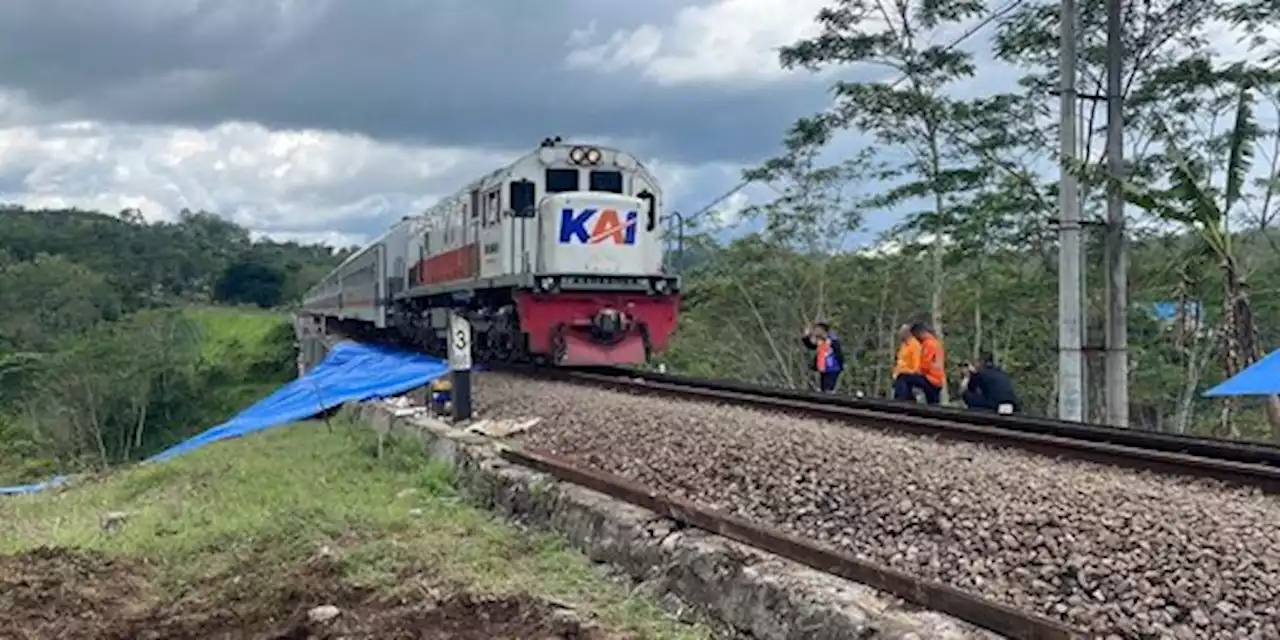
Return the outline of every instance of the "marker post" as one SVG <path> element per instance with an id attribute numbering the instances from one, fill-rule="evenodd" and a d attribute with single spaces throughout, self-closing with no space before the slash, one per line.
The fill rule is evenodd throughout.
<path id="1" fill-rule="evenodd" d="M 469 421 L 472 416 L 471 386 L 472 350 L 472 329 L 469 321 L 455 310 L 450 316 L 449 359 L 452 381 L 451 397 L 453 412 L 454 423 Z"/>

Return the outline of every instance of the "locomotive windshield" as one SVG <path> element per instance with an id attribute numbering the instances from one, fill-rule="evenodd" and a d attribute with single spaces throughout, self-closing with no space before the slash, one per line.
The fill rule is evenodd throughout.
<path id="1" fill-rule="evenodd" d="M 552 193 L 571 192 L 579 190 L 579 171 L 576 169 L 553 169 L 546 169 L 545 176 L 546 189 L 547 193 Z"/>
<path id="2" fill-rule="evenodd" d="M 509 187 L 509 204 L 517 217 L 526 217 L 530 216 L 535 205 L 535 184 L 526 180 L 512 181 Z"/>
<path id="3" fill-rule="evenodd" d="M 619 194 L 623 194 L 623 181 L 621 172 L 617 171 L 599 170 L 590 171 L 589 182 L 589 190 L 596 192 L 606 192 Z"/>

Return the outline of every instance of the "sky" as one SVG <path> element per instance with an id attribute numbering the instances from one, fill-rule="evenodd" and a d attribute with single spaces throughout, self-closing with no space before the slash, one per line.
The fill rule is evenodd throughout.
<path id="1" fill-rule="evenodd" d="M 412 214 L 531 149 L 550 134 L 630 149 L 657 173 L 673 208 L 695 212 L 740 182 L 741 170 L 775 154 L 787 125 L 826 106 L 832 74 L 783 73 L 775 49 L 810 34 L 822 0 L 651 0 L 641 3 L 565 0 L 6 0 L 0 3 L 0 201 L 50 207 L 74 206 L 111 212 L 137 207 L 149 220 L 173 219 L 182 208 L 214 211 L 265 237 L 342 245 L 366 241 L 402 215 Z M 767 187 L 754 185 L 724 200 L 716 218 L 733 228 L 740 208 L 773 195 Z M 982 76 L 993 87 L 1012 81 L 1011 71 Z M 851 152 L 866 141 L 843 140 L 833 153 Z M 873 230 L 893 223 L 892 216 L 870 222 Z"/>
<path id="2" fill-rule="evenodd" d="M 813 0 L 735 0 L 616 3 L 593 0 L 489 1 L 429 0 L 8 0 L 0 4 L 0 200 L 36 206 L 76 206 L 112 212 L 135 206 L 149 219 L 171 219 L 183 208 L 211 210 L 269 237 L 342 244 L 366 240 L 399 216 L 415 212 L 537 145 L 548 134 L 601 142 L 632 150 L 658 173 L 674 206 L 697 209 L 737 182 L 742 168 L 776 152 L 782 131 L 795 119 L 825 105 L 825 81 L 807 74 L 783 75 L 773 49 L 807 34 L 820 3 Z"/>

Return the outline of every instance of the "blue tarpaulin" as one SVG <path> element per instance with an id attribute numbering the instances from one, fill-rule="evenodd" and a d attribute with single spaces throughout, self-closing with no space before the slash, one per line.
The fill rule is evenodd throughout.
<path id="1" fill-rule="evenodd" d="M 66 476 L 58 476 L 49 480 L 34 484 L 4 487 L 0 487 L 0 495 L 11 495 L 35 493 L 45 489 L 63 484 L 66 480 Z"/>
<path id="2" fill-rule="evenodd" d="M 272 427 L 305 419 L 346 402 L 393 396 L 426 384 L 448 373 L 449 369 L 447 362 L 427 356 L 373 345 L 345 342 L 335 346 L 322 362 L 305 375 L 289 383 L 228 421 L 153 456 L 147 462 L 166 460 L 220 440 L 238 437 Z M 33 493 L 61 483 L 66 479 L 60 476 L 44 483 L 14 487 L 0 487 L 0 494 Z"/>
<path id="3" fill-rule="evenodd" d="M 1280 395 L 1280 350 L 1277 350 L 1205 393 L 1205 397 L 1228 396 L 1257 396 Z"/>

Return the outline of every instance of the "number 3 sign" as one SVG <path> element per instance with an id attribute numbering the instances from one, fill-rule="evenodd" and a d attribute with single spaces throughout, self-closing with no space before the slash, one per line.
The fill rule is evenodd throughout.
<path id="1" fill-rule="evenodd" d="M 452 370 L 469 370 L 472 366 L 471 341 L 471 327 L 469 321 L 459 313 L 452 313 L 450 321 L 451 338 L 449 346 L 449 363 Z"/>

